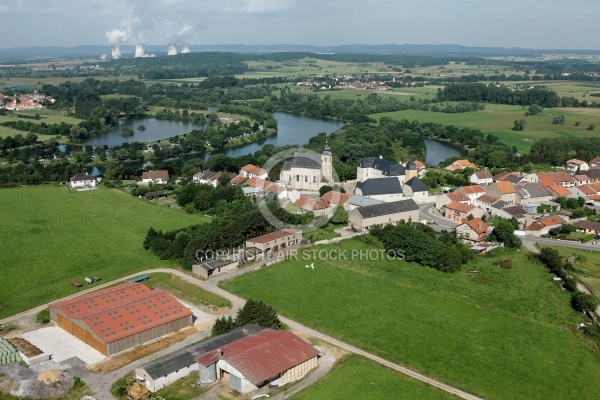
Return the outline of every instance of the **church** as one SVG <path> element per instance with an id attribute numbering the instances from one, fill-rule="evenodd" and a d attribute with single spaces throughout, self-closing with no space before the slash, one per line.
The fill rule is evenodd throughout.
<path id="1" fill-rule="evenodd" d="M 280 180 L 285 182 L 289 188 L 297 190 L 312 191 L 318 191 L 324 185 L 328 185 L 333 186 L 334 182 L 333 173 L 332 156 L 331 149 L 326 141 L 322 154 L 295 152 L 292 159 L 284 163 L 280 175 Z"/>

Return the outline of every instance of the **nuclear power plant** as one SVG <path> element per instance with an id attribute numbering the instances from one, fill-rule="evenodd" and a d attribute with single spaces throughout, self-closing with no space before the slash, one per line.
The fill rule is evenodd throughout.
<path id="1" fill-rule="evenodd" d="M 120 44 L 118 43 L 116 43 L 112 45 L 112 57 L 113 59 L 117 59 L 121 58 L 121 51 Z"/>
<path id="2" fill-rule="evenodd" d="M 135 47 L 135 53 L 134 57 L 137 58 L 141 58 L 145 57 L 144 46 L 143 44 L 136 44 Z"/>
<path id="3" fill-rule="evenodd" d="M 169 44 L 168 47 L 167 51 L 167 55 L 170 56 L 177 55 L 177 51 L 176 46 L 175 44 Z"/>
<path id="4" fill-rule="evenodd" d="M 181 46 L 181 54 L 185 54 L 190 53 L 190 45 L 187 43 L 182 43 Z"/>

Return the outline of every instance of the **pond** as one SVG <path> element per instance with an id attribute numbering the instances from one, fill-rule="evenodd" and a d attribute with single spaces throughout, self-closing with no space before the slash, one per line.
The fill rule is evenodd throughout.
<path id="1" fill-rule="evenodd" d="M 150 118 L 138 119 L 123 121 L 116 127 L 107 133 L 86 139 L 80 144 L 97 146 L 102 145 L 114 146 L 134 142 L 151 142 L 187 133 L 193 130 L 202 128 L 202 126 L 187 122 L 161 120 Z M 123 136 L 120 134 L 123 128 L 130 128 L 135 133 L 131 136 Z M 138 130 L 139 125 L 144 125 L 146 130 Z"/>
<path id="2" fill-rule="evenodd" d="M 461 153 L 459 150 L 452 146 L 445 143 L 425 138 L 426 152 L 427 150 L 426 158 L 425 162 L 432 165 L 437 166 L 441 162 L 449 158 L 454 157 L 460 157 Z"/>

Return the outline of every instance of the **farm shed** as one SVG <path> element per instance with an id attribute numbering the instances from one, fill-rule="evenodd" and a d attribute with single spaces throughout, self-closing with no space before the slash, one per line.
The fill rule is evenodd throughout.
<path id="1" fill-rule="evenodd" d="M 282 331 L 271 329 L 263 329 L 263 330 L 220 347 L 215 350 L 202 355 L 197 359 L 200 366 L 200 380 L 207 376 L 221 379 L 228 377 L 232 389 L 243 394 L 253 391 L 277 379 L 286 382 L 290 382 L 302 377 L 317 366 L 317 359 L 319 352 L 311 345 L 289 331 Z"/>
<path id="2" fill-rule="evenodd" d="M 55 303 L 49 305 L 51 320 L 57 325 L 105 355 L 110 356 L 121 352 L 192 325 L 192 312 L 185 307 L 167 292 L 152 290 L 143 284 L 131 282 Z"/>
<path id="3" fill-rule="evenodd" d="M 419 217 L 419 207 L 412 198 L 398 201 L 378 204 L 361 207 L 351 210 L 348 214 L 348 218 L 350 226 L 356 232 L 367 231 L 374 225 L 383 226 L 389 224 L 396 224 L 402 220 L 407 222 L 418 221 Z"/>
<path id="4" fill-rule="evenodd" d="M 246 247 L 254 247 L 260 250 L 264 253 L 271 251 L 278 251 L 285 248 L 299 243 L 302 239 L 302 231 L 291 229 L 285 229 L 270 233 L 246 241 Z"/>
<path id="5" fill-rule="evenodd" d="M 199 371 L 198 357 L 232 342 L 262 330 L 263 328 L 256 324 L 248 324 L 224 334 L 216 336 L 184 348 L 176 352 L 160 358 L 159 359 L 135 369 L 136 378 L 140 381 L 152 392 L 157 391 L 192 373 Z"/>
<path id="6" fill-rule="evenodd" d="M 222 272 L 230 271 L 238 267 L 239 261 L 235 260 L 231 260 L 223 258 L 218 258 L 212 260 L 206 261 L 192 266 L 192 272 L 196 275 L 200 276 L 204 279 L 208 279 L 210 276 L 218 274 Z"/>

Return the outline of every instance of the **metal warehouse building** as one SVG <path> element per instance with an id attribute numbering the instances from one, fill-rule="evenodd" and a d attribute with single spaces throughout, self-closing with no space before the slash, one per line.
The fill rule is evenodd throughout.
<path id="1" fill-rule="evenodd" d="M 49 305 L 51 320 L 65 330 L 108 357 L 192 325 L 192 312 L 185 307 L 167 292 L 151 289 L 140 283 L 127 283 L 70 299 L 54 303 Z"/>
<path id="2" fill-rule="evenodd" d="M 270 329 L 263 330 L 220 347 L 216 350 L 202 355 L 197 359 L 200 366 L 200 384 L 207 384 L 228 378 L 231 388 L 242 394 L 248 393 L 276 380 L 280 382 L 291 382 L 300 378 L 316 367 L 319 353 L 314 347 L 289 331 L 282 331 Z"/>
<path id="3" fill-rule="evenodd" d="M 157 391 L 191 374 L 199 371 L 199 365 L 196 360 L 202 355 L 215 350 L 227 344 L 255 333 L 263 329 L 263 328 L 256 324 L 248 324 L 224 334 L 216 336 L 195 344 L 186 347 L 178 351 L 135 369 L 136 379 L 142 383 L 152 392 Z"/>

